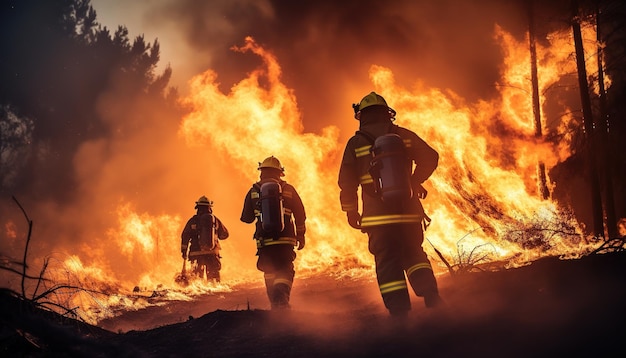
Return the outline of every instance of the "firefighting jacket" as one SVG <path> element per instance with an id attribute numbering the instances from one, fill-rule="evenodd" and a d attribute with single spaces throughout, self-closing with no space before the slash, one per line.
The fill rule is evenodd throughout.
<path id="1" fill-rule="evenodd" d="M 388 224 L 415 222 L 421 222 L 424 218 L 424 211 L 421 203 L 417 197 L 412 198 L 406 205 L 391 204 L 383 202 L 375 192 L 375 185 L 369 171 L 372 158 L 370 151 L 373 143 L 370 138 L 374 138 L 387 133 L 395 133 L 401 137 L 407 150 L 407 154 L 414 165 L 411 180 L 413 188 L 422 183 L 429 178 L 437 166 L 439 157 L 438 153 L 416 134 L 410 130 L 394 125 L 389 122 L 378 122 L 366 124 L 361 123 L 360 131 L 367 132 L 368 136 L 356 132 L 349 140 L 344 151 L 338 179 L 341 207 L 342 211 L 358 211 L 359 206 L 357 190 L 361 185 L 362 214 L 360 227 L 364 228 Z"/>
<path id="2" fill-rule="evenodd" d="M 282 189 L 283 204 L 284 226 L 283 231 L 277 234 L 264 231 L 260 219 L 261 211 L 258 204 L 260 199 L 260 187 L 265 181 L 274 179 L 266 179 L 253 184 L 246 195 L 240 220 L 248 224 L 256 221 L 254 237 L 257 241 L 257 245 L 259 248 L 264 246 L 278 244 L 287 244 L 295 246 L 297 243 L 297 237 L 303 237 L 306 232 L 306 215 L 304 206 L 300 197 L 295 188 L 285 181 L 279 179 Z"/>
<path id="3" fill-rule="evenodd" d="M 214 248 L 201 248 L 199 240 L 200 235 L 199 218 L 198 213 L 188 220 L 181 235 L 181 252 L 185 254 L 189 246 L 189 255 L 190 257 L 194 256 L 212 254 L 219 255 L 219 251 L 221 248 L 219 241 L 228 238 L 229 232 L 219 218 L 212 214 L 213 230 L 213 236 Z"/>

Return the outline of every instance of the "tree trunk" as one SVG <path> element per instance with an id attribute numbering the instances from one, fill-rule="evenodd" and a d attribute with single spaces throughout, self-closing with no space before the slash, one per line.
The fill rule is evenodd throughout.
<path id="1" fill-rule="evenodd" d="M 578 5 L 576 0 L 572 1 L 573 16 L 572 17 L 572 26 L 576 56 L 577 68 L 583 116 L 583 120 L 586 142 L 585 150 L 587 166 L 586 171 L 591 187 L 591 198 L 593 225 L 593 235 L 599 238 L 604 236 L 602 205 L 597 168 L 595 157 L 596 151 L 592 112 L 589 91 L 581 30 L 578 13 Z"/>
<path id="2" fill-rule="evenodd" d="M 535 136 L 538 140 L 542 138 L 541 107 L 539 94 L 539 90 L 537 68 L 536 41 L 534 25 L 533 0 L 528 0 L 527 4 L 528 6 L 529 32 L 529 45 L 531 61 L 532 102 L 535 132 Z M 543 199 L 548 199 L 550 195 L 547 185 L 546 170 L 544 162 L 539 160 L 537 165 L 538 187 L 540 194 Z"/>
<path id="3" fill-rule="evenodd" d="M 599 135 L 601 172 L 604 180 L 604 208 L 606 215 L 606 222 L 608 238 L 613 238 L 618 236 L 616 215 L 614 203 L 613 176 L 612 166 L 609 162 L 609 139 L 608 131 L 610 118 L 607 113 L 606 94 L 604 83 L 603 55 L 601 43 L 602 38 L 600 30 L 600 12 L 599 5 L 596 9 L 597 52 L 598 74 L 599 96 L 600 119 L 598 122 L 598 129 Z"/>

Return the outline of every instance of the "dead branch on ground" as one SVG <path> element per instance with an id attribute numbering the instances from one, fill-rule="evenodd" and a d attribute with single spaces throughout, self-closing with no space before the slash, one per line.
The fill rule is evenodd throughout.
<path id="1" fill-rule="evenodd" d="M 478 228 L 469 232 L 457 241 L 457 256 L 454 264 L 450 264 L 443 255 L 432 243 L 429 239 L 426 239 L 432 246 L 436 253 L 446 266 L 450 274 L 453 275 L 478 271 L 483 271 L 479 266 L 479 264 L 488 261 L 491 256 L 491 252 L 484 252 L 480 250 L 487 246 L 491 246 L 491 244 L 484 244 L 473 247 L 468 254 L 461 246 L 461 242 L 472 233 L 482 228 Z"/>
<path id="2" fill-rule="evenodd" d="M 597 248 L 589 254 L 601 254 L 615 252 L 619 252 L 626 251 L 626 237 L 619 237 L 617 238 L 612 238 L 605 241 Z"/>

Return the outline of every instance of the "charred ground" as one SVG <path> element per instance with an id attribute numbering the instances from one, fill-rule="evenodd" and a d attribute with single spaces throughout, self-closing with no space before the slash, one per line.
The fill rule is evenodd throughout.
<path id="1" fill-rule="evenodd" d="M 388 318 L 376 293 L 376 282 L 369 280 L 343 281 L 322 277 L 298 280 L 294 287 L 293 310 L 278 314 L 265 309 L 213 309 L 218 306 L 229 307 L 243 299 L 261 302 L 263 294 L 262 288 L 252 288 L 247 292 L 236 291 L 222 295 L 218 304 L 213 296 L 202 298 L 192 303 L 174 302 L 142 312 L 133 312 L 105 322 L 96 327 L 38 310 L 6 292 L 2 294 L 0 351 L 3 356 L 175 357 L 188 356 L 241 357 L 271 357 L 422 356 L 545 357 L 573 355 L 624 356 L 626 352 L 622 339 L 626 333 L 626 252 L 589 255 L 577 260 L 541 259 L 521 268 L 440 277 L 440 286 L 447 307 L 427 311 L 418 299 L 414 299 L 414 308 L 407 322 L 394 322 Z M 125 328 L 151 326 L 156 328 L 125 330 Z"/>

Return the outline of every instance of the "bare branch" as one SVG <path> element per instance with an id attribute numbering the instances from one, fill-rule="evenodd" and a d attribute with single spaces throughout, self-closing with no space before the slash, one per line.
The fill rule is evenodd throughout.
<path id="1" fill-rule="evenodd" d="M 25 286 L 25 282 L 27 266 L 27 256 L 29 244 L 32 232 L 32 227 L 33 223 L 28 216 L 26 212 L 15 196 L 11 196 L 21 210 L 25 217 L 27 221 L 28 225 L 28 231 L 27 238 L 24 250 L 24 253 L 22 265 L 23 267 L 21 284 L 22 294 L 23 297 L 26 297 Z"/>
<path id="2" fill-rule="evenodd" d="M 11 272 L 21 275 L 22 275 L 26 278 L 31 279 L 35 279 L 40 280 L 42 279 L 48 281 L 50 280 L 44 278 L 31 276 L 27 275 L 23 275 L 23 273 L 15 269 L 3 266 L 0 266 L 0 270 L 1 269 Z"/>
<path id="3" fill-rule="evenodd" d="M 35 302 L 45 297 L 62 289 L 69 289 L 77 291 L 86 292 L 95 294 L 99 294 L 106 295 L 106 293 L 93 290 L 86 289 L 82 287 L 81 287 L 65 284 L 61 285 L 55 285 L 38 295 L 33 297 L 31 301 Z"/>
<path id="4" fill-rule="evenodd" d="M 42 268 L 39 275 L 39 279 L 33 292 L 33 296 L 34 298 L 36 294 L 42 281 L 44 280 L 44 275 L 47 268 L 49 264 L 49 260 L 50 259 L 46 258 L 43 263 Z"/>
<path id="5" fill-rule="evenodd" d="M 59 314 L 64 316 L 68 314 L 70 312 L 73 317 L 74 318 L 79 318 L 79 316 L 76 312 L 76 310 L 80 307 L 68 308 L 63 306 L 63 305 L 50 301 L 45 301 L 41 302 L 37 301 L 39 302 L 33 302 L 37 307 L 50 311 L 52 311 L 51 307 L 60 309 L 65 312 Z"/>
<path id="6" fill-rule="evenodd" d="M 448 269 L 451 275 L 452 274 L 454 273 L 452 268 L 451 266 L 442 254 L 432 243 L 429 239 L 426 239 L 430 244 L 433 248 L 439 257 L 441 259 Z"/>

